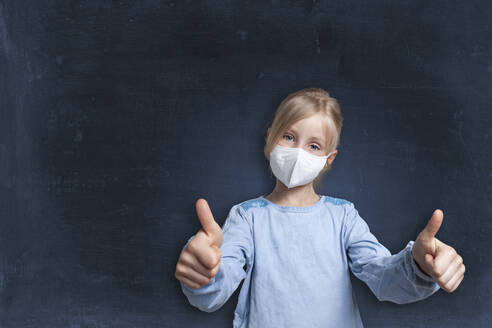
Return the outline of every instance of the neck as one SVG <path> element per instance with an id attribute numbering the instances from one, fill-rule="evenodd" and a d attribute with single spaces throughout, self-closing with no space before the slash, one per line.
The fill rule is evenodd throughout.
<path id="1" fill-rule="evenodd" d="M 276 185 L 273 191 L 265 197 L 269 200 L 279 205 L 288 206 L 309 206 L 314 204 L 319 201 L 320 197 L 315 191 L 312 183 L 301 186 L 291 188 L 287 188 L 284 184 L 277 179 Z"/>

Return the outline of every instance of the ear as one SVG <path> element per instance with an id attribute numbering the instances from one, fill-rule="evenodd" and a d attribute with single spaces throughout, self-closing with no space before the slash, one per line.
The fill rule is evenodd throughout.
<path id="1" fill-rule="evenodd" d="M 271 128 L 268 128 L 267 131 L 267 138 L 269 136 Z"/>
<path id="2" fill-rule="evenodd" d="M 326 161 L 325 167 L 329 167 L 335 159 L 338 153 L 338 151 L 336 148 L 333 153 L 327 158 L 327 163 Z"/>

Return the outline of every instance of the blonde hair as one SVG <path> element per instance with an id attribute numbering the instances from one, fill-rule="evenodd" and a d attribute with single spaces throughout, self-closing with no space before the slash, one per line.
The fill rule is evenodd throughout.
<path id="1" fill-rule="evenodd" d="M 270 154 L 277 142 L 291 125 L 297 121 L 311 116 L 318 113 L 324 114 L 326 125 L 326 129 L 327 151 L 325 155 L 336 149 L 339 145 L 343 119 L 338 102 L 335 98 L 331 97 L 328 92 L 320 88 L 305 88 L 290 94 L 281 102 L 276 111 L 274 117 L 270 130 L 270 134 L 266 136 L 266 143 L 264 149 L 264 155 L 270 161 Z M 325 172 L 330 171 L 332 167 L 327 161 L 327 164 L 313 181 L 313 187 L 321 186 L 321 182 Z M 274 177 L 271 167 L 269 166 L 270 177 Z"/>

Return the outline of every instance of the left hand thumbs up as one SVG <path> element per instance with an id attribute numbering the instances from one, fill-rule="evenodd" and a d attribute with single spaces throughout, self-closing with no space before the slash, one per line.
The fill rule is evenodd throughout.
<path id="1" fill-rule="evenodd" d="M 435 210 L 432 216 L 423 230 L 419 234 L 416 239 L 412 249 L 412 254 L 415 261 L 423 272 L 432 277 L 440 286 L 443 289 L 450 293 L 456 289 L 464 278 L 465 266 L 462 257 L 458 254 L 454 248 L 442 242 L 435 237 L 443 221 L 443 212 L 440 210 Z"/>

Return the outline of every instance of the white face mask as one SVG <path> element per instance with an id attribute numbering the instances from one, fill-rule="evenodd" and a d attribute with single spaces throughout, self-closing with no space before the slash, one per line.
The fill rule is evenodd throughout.
<path id="1" fill-rule="evenodd" d="M 316 156 L 300 148 L 295 148 L 276 145 L 270 154 L 270 165 L 275 176 L 289 188 L 306 184 L 315 179 L 326 163 L 326 160 L 334 151 L 325 156 Z"/>

